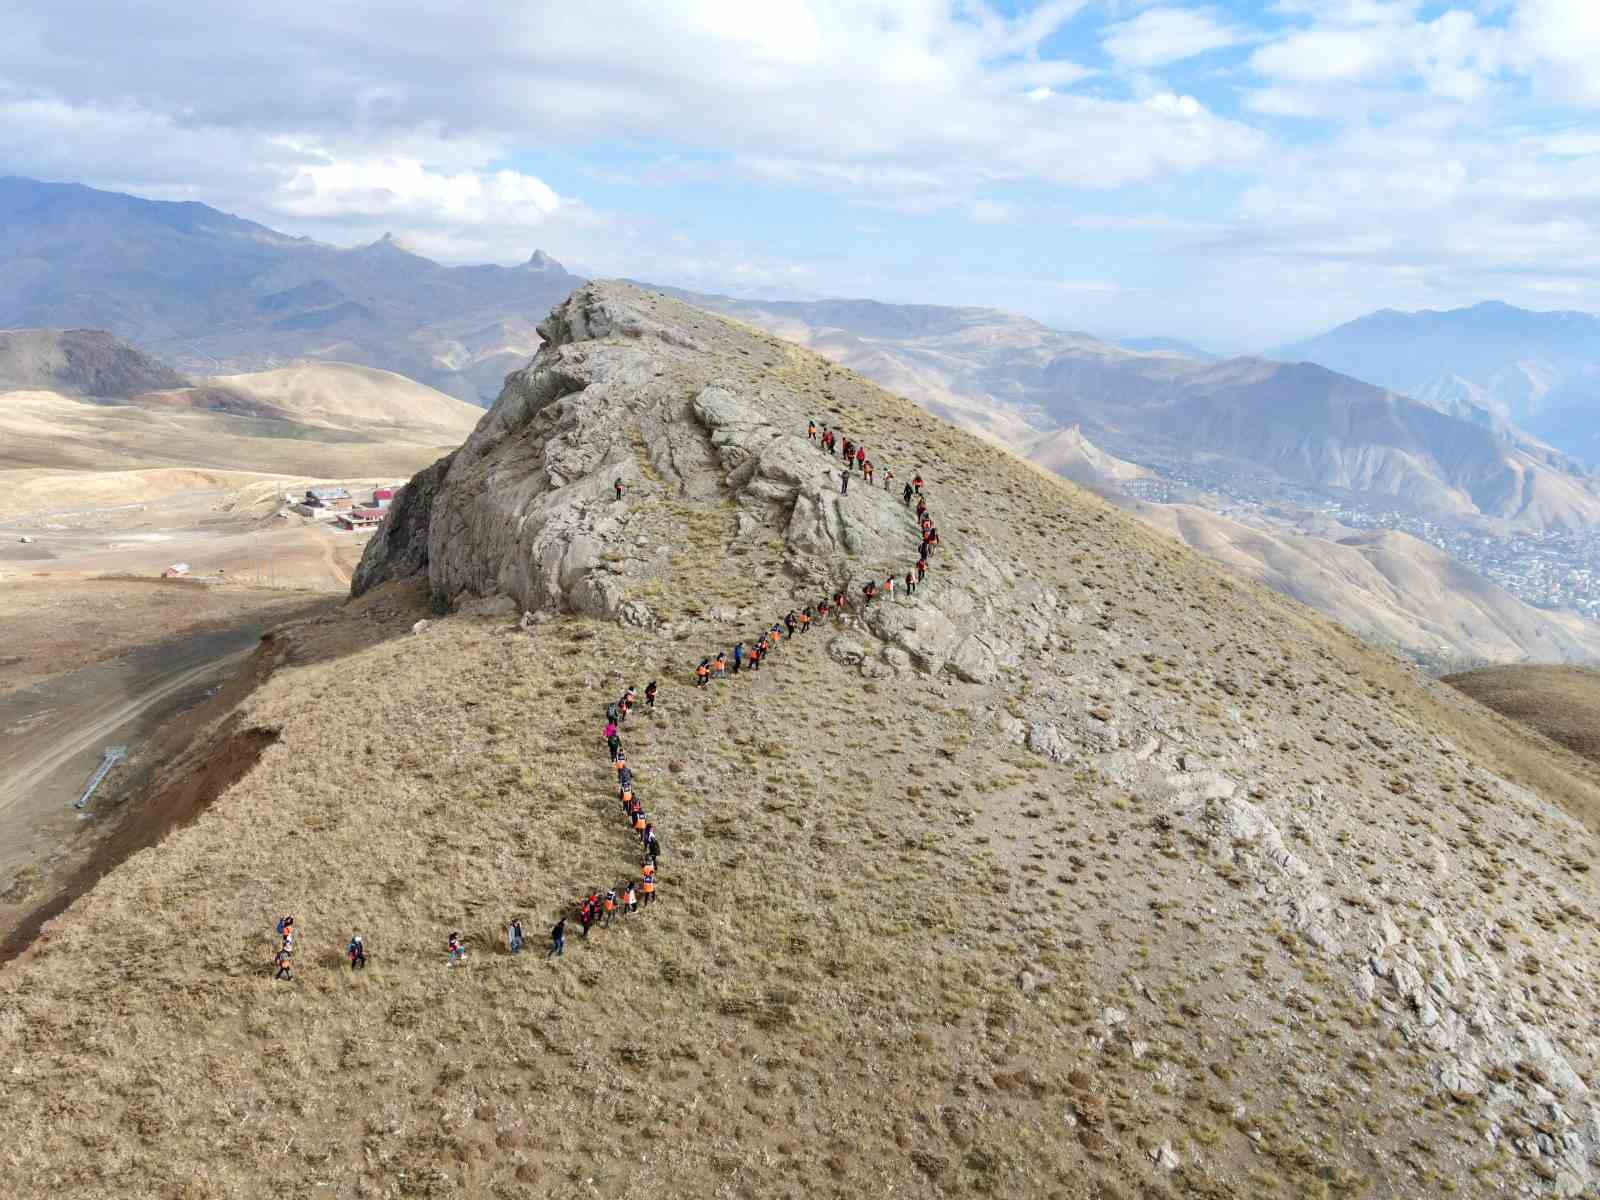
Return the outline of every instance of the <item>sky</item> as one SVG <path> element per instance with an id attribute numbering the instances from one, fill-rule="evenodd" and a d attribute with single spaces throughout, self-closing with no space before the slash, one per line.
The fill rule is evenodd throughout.
<path id="1" fill-rule="evenodd" d="M 1224 351 L 1264 349 L 1379 308 L 1447 308 L 1493 298 L 1538 309 L 1600 308 L 1600 0 L 1054 0 L 945 3 L 941 0 L 611 0 L 600 6 L 525 0 L 206 0 L 10 0 L 0 43 L 0 173 L 79 183 L 161 199 L 195 199 L 291 233 L 349 246 L 389 233 L 440 262 L 521 262 L 537 246 L 579 271 L 753 296 L 865 296 L 889 301 L 996 306 L 1106 337 L 1173 335 Z"/>

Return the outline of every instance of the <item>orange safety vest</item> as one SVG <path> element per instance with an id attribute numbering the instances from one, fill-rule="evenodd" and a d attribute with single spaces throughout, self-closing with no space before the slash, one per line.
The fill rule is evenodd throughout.
<path id="1" fill-rule="evenodd" d="M 614 911 L 616 906 L 615 900 L 612 897 L 608 896 L 603 901 L 605 911 L 610 912 Z"/>
<path id="2" fill-rule="evenodd" d="M 655 872 L 655 867 L 647 863 L 641 869 L 641 873 L 645 879 L 652 878 Z"/>
<path id="3" fill-rule="evenodd" d="M 697 677 L 703 678 L 709 675 L 711 669 L 705 665 L 701 665 L 696 668 Z"/>
<path id="4" fill-rule="evenodd" d="M 644 893 L 649 894 L 653 893 L 655 886 L 652 878 L 647 876 L 642 882 L 641 886 Z"/>
<path id="5" fill-rule="evenodd" d="M 642 832 L 646 824 L 646 823 L 641 812 L 634 820 L 634 829 Z"/>
<path id="6" fill-rule="evenodd" d="M 636 903 L 636 895 L 633 889 L 629 888 L 626 892 L 624 898 L 624 902 L 631 906 Z"/>

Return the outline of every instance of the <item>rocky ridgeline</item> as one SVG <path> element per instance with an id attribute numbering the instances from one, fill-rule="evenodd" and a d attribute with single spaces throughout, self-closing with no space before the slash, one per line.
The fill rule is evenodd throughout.
<path id="1" fill-rule="evenodd" d="M 1108 983 L 1137 974 L 1143 1012 L 1106 1004 L 1097 1037 L 1139 1051 L 1169 1023 L 1223 1010 L 1218 1037 L 1282 1003 L 1326 1033 L 1326 1060 L 1284 1062 L 1281 1069 L 1370 1093 L 1369 1072 L 1471 1112 L 1485 1152 L 1528 1159 L 1541 1186 L 1573 1196 L 1600 1181 L 1600 1110 L 1585 1079 L 1596 1067 L 1595 896 L 1590 833 L 1555 804 L 1501 778 L 1426 722 L 1451 704 L 1434 685 L 1261 591 L 1229 582 L 1188 552 L 1136 528 L 1087 495 L 1062 499 L 1047 480 L 1018 477 L 998 452 L 883 400 L 882 410 L 839 422 L 902 480 L 923 468 L 945 544 L 918 596 L 875 605 L 831 635 L 828 653 L 869 680 L 916 673 L 940 679 L 982 737 L 1082 769 L 1112 841 L 1145 849 L 1102 887 L 1074 878 L 1088 924 L 1119 932 L 1150 925 L 1145 885 L 1204 932 L 1205 950 L 1167 962 L 1141 959 L 1111 938 L 1087 943 Z M 685 668 L 745 624 L 913 562 L 918 534 L 898 495 L 857 481 L 841 498 L 837 465 L 803 436 L 807 419 L 828 420 L 832 391 L 794 385 L 792 347 L 631 286 L 606 283 L 580 289 L 540 326 L 547 345 L 518 373 L 462 448 L 415 478 L 363 558 L 354 590 L 425 570 L 438 605 L 615 619 L 687 644 Z M 734 555 L 741 541 L 776 538 L 783 560 L 769 611 L 725 611 L 715 596 L 662 595 L 691 519 L 717 523 L 706 576 L 753 569 Z M 1022 874 L 1015 879 L 1019 938 L 1047 941 L 1058 934 L 1030 903 Z M 1022 963 L 1022 991 L 1049 985 L 1049 970 Z M 1182 1007 L 1161 997 L 1163 979 L 1191 990 Z M 1285 996 L 1259 986 L 1280 972 L 1296 981 Z M 1151 1159 L 1163 1170 L 1181 1165 L 1165 1145 Z M 1081 871 L 1079 840 L 1062 856 Z M 634 491 L 615 502 L 616 477 Z M 920 420 L 918 438 L 895 431 Z"/>

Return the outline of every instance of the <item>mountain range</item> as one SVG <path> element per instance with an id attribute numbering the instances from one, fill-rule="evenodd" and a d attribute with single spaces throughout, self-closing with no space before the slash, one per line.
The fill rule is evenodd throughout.
<path id="1" fill-rule="evenodd" d="M 886 305 L 861 301 L 761 302 L 674 291 L 681 297 L 799 341 L 893 389 L 922 399 L 937 413 L 1027 453 L 1062 429 L 1078 425 L 1097 445 L 1134 462 L 1190 463 L 1197 477 L 1221 475 L 1380 501 L 1446 520 L 1484 518 L 1525 530 L 1580 529 L 1600 520 L 1600 488 L 1584 467 L 1536 440 L 1512 438 L 1400 394 L 1313 364 L 1250 358 L 1209 360 L 1127 349 L 1080 332 L 1061 332 L 1020 316 L 992 309 Z"/>
<path id="2" fill-rule="evenodd" d="M 1454 310 L 1407 312 L 1385 309 L 1274 352 L 1277 358 L 1309 361 L 1400 391 L 1444 411 L 1502 429 L 1512 425 L 1564 452 L 1591 462 L 1600 462 L 1600 316 L 1577 311 L 1531 311 L 1492 301 Z"/>
<path id="3" fill-rule="evenodd" d="M 396 371 L 451 395 L 481 404 L 498 392 L 505 374 L 527 360 L 539 343 L 533 326 L 539 314 L 582 282 L 537 250 L 521 266 L 442 266 L 411 252 L 391 235 L 363 247 L 342 249 L 287 235 L 200 204 L 151 201 L 76 185 L 2 178 L 0 196 L 0 327 L 97 328 L 113 332 L 188 374 L 205 375 L 270 369 L 303 358 L 331 359 Z"/>

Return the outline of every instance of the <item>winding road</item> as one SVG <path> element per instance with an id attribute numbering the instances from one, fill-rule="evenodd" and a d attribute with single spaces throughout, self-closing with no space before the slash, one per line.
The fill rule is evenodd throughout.
<path id="1" fill-rule="evenodd" d="M 197 701 L 250 654 L 263 632 L 263 625 L 247 623 L 229 630 L 185 636 L 134 648 L 116 660 L 93 664 L 0 697 L 0 889 L 18 869 L 39 862 L 59 839 L 61 827 L 73 818 L 72 804 L 108 744 L 125 743 L 133 750 L 168 717 Z"/>

